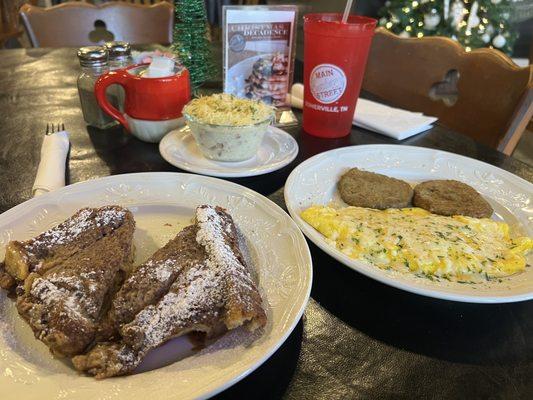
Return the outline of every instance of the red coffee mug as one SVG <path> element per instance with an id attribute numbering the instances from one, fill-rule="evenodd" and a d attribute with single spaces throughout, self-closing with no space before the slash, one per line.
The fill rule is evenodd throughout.
<path id="1" fill-rule="evenodd" d="M 99 104 L 104 111 L 123 125 L 126 130 L 142 140 L 150 142 L 157 142 L 167 133 L 178 126 L 181 120 L 183 107 L 188 103 L 191 97 L 191 89 L 188 69 L 183 68 L 172 76 L 157 78 L 150 78 L 135 74 L 139 70 L 146 68 L 150 64 L 139 64 L 109 72 L 99 77 L 95 85 L 95 95 Z M 123 113 L 109 103 L 106 97 L 106 89 L 113 84 L 118 84 L 124 88 L 125 96 Z"/>

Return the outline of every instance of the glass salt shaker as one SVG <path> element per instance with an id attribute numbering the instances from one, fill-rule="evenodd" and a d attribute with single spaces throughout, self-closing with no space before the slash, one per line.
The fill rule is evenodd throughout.
<path id="1" fill-rule="evenodd" d="M 109 67 L 111 71 L 127 67 L 133 64 L 133 60 L 131 56 L 131 48 L 129 42 L 119 41 L 112 41 L 104 43 L 104 47 L 107 49 L 109 56 Z M 125 93 L 123 88 L 119 85 L 114 84 L 109 87 L 108 92 L 115 92 L 118 99 L 119 110 L 124 113 L 124 105 Z"/>
<path id="2" fill-rule="evenodd" d="M 77 53 L 81 67 L 81 71 L 77 82 L 81 106 L 84 118 L 87 124 L 101 129 L 105 129 L 117 125 L 117 122 L 103 111 L 98 104 L 95 96 L 94 89 L 95 83 L 99 76 L 109 71 L 108 58 L 108 52 L 104 47 L 98 46 L 87 46 L 79 49 Z M 111 104 L 118 107 L 118 97 L 116 93 L 108 92 L 107 96 Z"/>

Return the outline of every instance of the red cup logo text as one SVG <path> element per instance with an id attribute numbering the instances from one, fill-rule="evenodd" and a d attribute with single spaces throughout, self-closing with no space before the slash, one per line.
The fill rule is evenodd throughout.
<path id="1" fill-rule="evenodd" d="M 337 66 L 332 64 L 319 64 L 312 70 L 310 78 L 310 89 L 313 96 L 318 102 L 325 104 L 329 104 L 334 102 L 341 98 L 346 88 L 346 76 L 343 70 Z"/>

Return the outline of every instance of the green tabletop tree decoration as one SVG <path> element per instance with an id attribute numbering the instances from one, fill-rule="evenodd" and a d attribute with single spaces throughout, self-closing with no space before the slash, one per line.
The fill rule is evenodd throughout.
<path id="1" fill-rule="evenodd" d="M 512 25 L 511 15 L 513 0 L 387 0 L 380 12 L 381 18 L 378 24 L 403 37 L 446 36 L 458 41 L 468 51 L 482 47 L 488 47 L 495 48 L 510 55 L 512 51 L 517 34 Z"/>
<path id="2" fill-rule="evenodd" d="M 211 53 L 211 47 L 208 37 L 208 27 L 206 10 L 204 0 L 175 0 L 175 20 L 173 49 L 183 64 L 189 70 L 192 86 L 195 91 L 206 81 L 214 76 L 215 68 Z"/>

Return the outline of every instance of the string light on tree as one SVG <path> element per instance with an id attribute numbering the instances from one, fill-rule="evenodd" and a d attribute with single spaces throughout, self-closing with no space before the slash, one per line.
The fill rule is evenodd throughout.
<path id="1" fill-rule="evenodd" d="M 482 47 L 493 47 L 510 54 L 517 36 L 515 29 L 510 19 L 512 3 L 517 0 L 388 0 L 380 11 L 379 25 L 403 37 L 446 36 L 458 41 L 464 47 L 472 50 Z"/>

